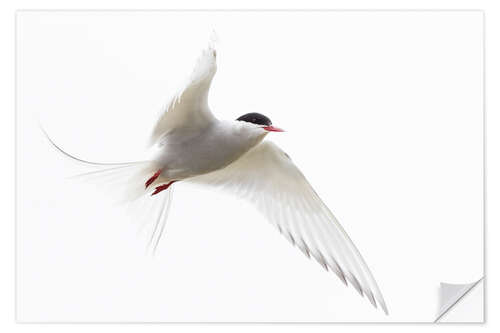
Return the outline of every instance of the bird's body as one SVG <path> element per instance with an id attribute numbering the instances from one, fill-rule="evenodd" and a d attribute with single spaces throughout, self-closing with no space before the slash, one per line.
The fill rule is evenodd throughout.
<path id="1" fill-rule="evenodd" d="M 214 189 L 222 189 L 250 202 L 293 244 L 309 257 L 315 258 L 325 269 L 334 272 L 345 284 L 350 283 L 361 295 L 365 295 L 374 306 L 380 305 L 387 314 L 387 307 L 375 280 L 361 255 L 343 228 L 286 153 L 270 141 L 262 141 L 268 132 L 283 131 L 273 126 L 269 118 L 257 113 L 245 114 L 234 121 L 218 120 L 208 106 L 208 94 L 211 82 L 216 72 L 216 52 L 212 47 L 203 52 L 183 90 L 173 98 L 155 126 L 150 141 L 158 148 L 156 154 L 151 160 L 143 162 L 115 164 L 112 168 L 105 170 L 106 174 L 121 172 L 124 176 L 115 176 L 127 187 L 127 191 L 135 193 L 130 198 L 146 197 L 161 204 L 150 241 L 157 245 L 164 230 L 172 193 L 172 184 L 179 181 L 207 185 Z M 61 152 L 78 161 L 100 166 L 104 164 L 84 161 L 68 154 L 56 146 Z"/>
<path id="2" fill-rule="evenodd" d="M 193 129 L 188 127 L 175 129 L 163 136 L 159 145 L 159 151 L 154 159 L 155 168 L 164 171 L 155 183 L 175 180 L 180 180 L 214 171 L 225 167 L 236 160 L 253 147 L 261 142 L 266 135 L 265 131 L 258 131 L 242 122 L 238 121 L 221 121 L 214 119 L 204 127 Z"/>

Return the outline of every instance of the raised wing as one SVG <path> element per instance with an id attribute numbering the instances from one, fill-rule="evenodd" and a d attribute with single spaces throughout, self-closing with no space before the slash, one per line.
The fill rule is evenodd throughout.
<path id="1" fill-rule="evenodd" d="M 214 48 L 209 47 L 203 51 L 196 64 L 193 71 L 184 88 L 177 95 L 172 98 L 163 114 L 160 117 L 152 133 L 151 142 L 155 143 L 164 135 L 175 128 L 183 127 L 187 127 L 195 129 L 203 127 L 215 118 L 208 107 L 208 94 L 211 82 L 217 70 L 216 59 L 216 52 Z"/>
<path id="2" fill-rule="evenodd" d="M 361 295 L 365 295 L 376 308 L 378 303 L 387 315 L 388 311 L 384 299 L 369 269 L 360 253 L 340 224 L 316 193 L 301 172 L 281 149 L 271 142 L 265 141 L 251 150 L 238 160 L 221 170 L 195 177 L 189 180 L 195 183 L 217 186 L 253 203 L 282 234 L 293 244 L 298 246 L 307 257 L 313 256 L 326 270 L 331 269 L 346 285 L 348 280 Z"/>

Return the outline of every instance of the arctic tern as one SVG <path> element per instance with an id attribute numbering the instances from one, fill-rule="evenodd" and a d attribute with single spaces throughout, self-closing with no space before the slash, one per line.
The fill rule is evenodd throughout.
<path id="1" fill-rule="evenodd" d="M 350 283 L 361 295 L 365 295 L 374 307 L 378 305 L 388 314 L 387 306 L 376 282 L 360 253 L 336 218 L 322 201 L 301 172 L 294 164 L 288 155 L 272 142 L 263 140 L 269 132 L 283 132 L 280 128 L 274 126 L 269 118 L 259 113 L 248 113 L 232 121 L 218 120 L 212 113 L 208 105 L 208 95 L 210 86 L 217 69 L 215 47 L 208 47 L 202 52 L 186 85 L 170 102 L 158 120 L 151 136 L 151 143 L 157 147 L 158 153 L 150 160 L 141 162 L 119 163 L 98 163 L 86 161 L 67 153 L 47 137 L 54 147 L 67 156 L 82 163 L 99 167 L 113 166 L 95 173 L 107 172 L 126 178 L 128 198 L 148 197 L 161 203 L 151 241 L 155 238 L 157 245 L 163 232 L 169 209 L 174 182 L 183 181 L 208 185 L 225 190 L 252 203 L 280 233 L 308 257 L 312 257 L 326 269 L 336 274 L 344 284 Z"/>

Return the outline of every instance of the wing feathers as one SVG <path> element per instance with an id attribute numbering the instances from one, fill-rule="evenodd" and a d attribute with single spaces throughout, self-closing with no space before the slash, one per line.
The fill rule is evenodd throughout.
<path id="1" fill-rule="evenodd" d="M 377 308 L 377 302 L 387 314 L 387 308 L 381 293 L 369 269 L 358 251 L 347 234 L 334 216 L 321 200 L 300 171 L 291 161 L 287 155 L 271 142 L 263 142 L 226 168 L 204 175 L 192 178 L 191 182 L 217 186 L 251 202 L 256 206 L 289 242 L 296 246 L 307 256 L 312 257 L 327 270 L 329 269 L 337 275 L 342 282 L 347 285 L 347 281 L 357 290 L 360 295 L 366 295 L 371 304 Z"/>
<path id="2" fill-rule="evenodd" d="M 214 117 L 208 106 L 208 95 L 211 82 L 216 72 L 217 67 L 216 62 L 216 51 L 211 47 L 207 47 L 202 53 L 198 59 L 192 73 L 184 87 L 177 95 L 172 98 L 167 107 L 158 120 L 153 131 L 151 138 L 151 143 L 155 143 L 163 137 L 167 133 L 173 129 L 181 127 L 201 128 L 212 121 Z"/>

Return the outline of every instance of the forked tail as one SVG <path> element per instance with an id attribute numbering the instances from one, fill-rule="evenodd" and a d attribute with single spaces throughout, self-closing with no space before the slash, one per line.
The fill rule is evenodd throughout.
<path id="1" fill-rule="evenodd" d="M 123 162 L 117 163 L 108 163 L 96 162 L 85 160 L 67 152 L 55 143 L 40 124 L 40 128 L 51 145 L 66 158 L 76 162 L 89 168 L 89 171 L 76 175 L 70 178 L 79 179 L 97 185 L 112 194 L 116 202 L 122 203 L 129 206 L 129 210 L 134 219 L 140 215 L 144 227 L 148 227 L 150 235 L 147 245 L 147 250 L 154 254 L 164 231 L 171 205 L 173 190 L 171 184 L 159 186 L 161 190 L 149 186 L 159 175 L 150 161 Z M 151 175 L 157 175 L 151 182 Z M 141 207 L 141 210 L 133 209 Z M 151 197 L 152 193 L 156 196 Z"/>

